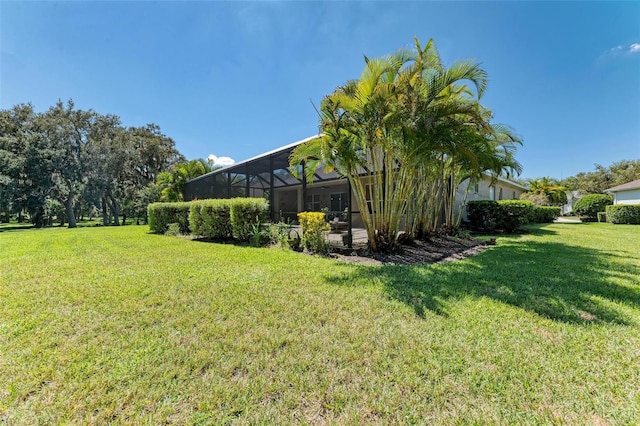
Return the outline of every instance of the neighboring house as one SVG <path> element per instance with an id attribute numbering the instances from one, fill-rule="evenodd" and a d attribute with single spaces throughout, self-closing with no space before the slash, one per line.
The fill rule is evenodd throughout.
<path id="1" fill-rule="evenodd" d="M 574 205 L 576 201 L 584 196 L 584 194 L 578 191 L 571 191 L 566 193 L 567 197 L 567 203 L 562 206 L 562 208 L 561 212 L 563 215 L 572 212 L 573 208 Z"/>
<path id="2" fill-rule="evenodd" d="M 289 157 L 294 148 L 303 143 L 318 136 L 313 136 L 227 167 L 221 168 L 185 183 L 184 200 L 215 198 L 250 197 L 262 197 L 269 200 L 271 220 L 297 221 L 297 213 L 304 211 L 326 211 L 330 218 L 336 217 L 340 220 L 346 220 L 345 212 L 350 210 L 352 214 L 352 226 L 362 228 L 362 222 L 355 198 L 352 194 L 348 180 L 334 172 L 326 173 L 320 167 L 316 170 L 313 182 L 307 182 L 302 173 L 298 179 L 289 172 Z M 497 178 L 492 182 L 488 179 L 482 181 L 470 188 L 465 201 L 516 199 L 528 188 L 503 178 Z M 464 181 L 457 192 L 458 210 L 464 198 L 468 184 Z"/>
<path id="3" fill-rule="evenodd" d="M 636 180 L 630 182 L 607 189 L 604 191 L 613 194 L 614 204 L 640 204 L 640 180 Z"/>
<path id="4" fill-rule="evenodd" d="M 466 202 L 480 200 L 504 200 L 519 199 L 521 194 L 527 191 L 528 188 L 518 183 L 501 177 L 497 177 L 493 181 L 488 178 L 477 183 L 473 184 L 469 188 L 466 198 Z M 458 189 L 456 196 L 458 201 L 456 208 L 460 209 L 460 204 L 465 198 L 465 192 L 467 189 L 468 181 L 464 181 Z M 462 218 L 466 220 L 466 210 Z"/>

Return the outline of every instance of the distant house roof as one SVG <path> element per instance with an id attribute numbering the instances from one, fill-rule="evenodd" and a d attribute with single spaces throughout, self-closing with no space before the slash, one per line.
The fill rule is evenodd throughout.
<path id="1" fill-rule="evenodd" d="M 605 192 L 617 192 L 629 190 L 640 189 L 640 178 L 639 180 L 635 180 L 624 184 L 613 187 L 605 190 Z"/>

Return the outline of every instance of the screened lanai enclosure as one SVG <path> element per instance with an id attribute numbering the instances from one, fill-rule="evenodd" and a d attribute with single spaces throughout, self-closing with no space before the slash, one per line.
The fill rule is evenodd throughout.
<path id="1" fill-rule="evenodd" d="M 299 178 L 292 176 L 289 166 L 289 157 L 293 149 L 300 144 L 318 136 L 314 136 L 224 168 L 219 169 L 190 181 L 185 184 L 184 193 L 184 200 L 220 198 L 249 197 L 258 197 L 268 199 L 270 208 L 270 217 L 272 221 L 297 222 L 297 213 L 304 211 L 326 211 L 330 221 L 338 221 L 349 227 L 349 222 L 354 221 L 353 226 L 359 226 L 359 213 L 351 210 L 355 205 L 347 179 L 341 177 L 334 172 L 326 173 L 320 168 L 315 171 L 313 182 L 308 182 L 303 173 L 299 173 Z"/>

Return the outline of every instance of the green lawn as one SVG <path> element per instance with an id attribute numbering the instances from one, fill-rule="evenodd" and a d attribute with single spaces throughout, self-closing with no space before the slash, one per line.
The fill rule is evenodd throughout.
<path id="1" fill-rule="evenodd" d="M 432 266 L 357 266 L 286 251 L 204 243 L 148 234 L 146 227 L 27 230 L 0 228 L 0 423 L 15 424 L 103 423 L 182 424 L 227 423 L 249 424 L 398 423 L 636 424 L 640 422 L 640 227 L 592 223 L 542 225 L 526 235 L 498 238 L 498 245 L 464 261 Z"/>

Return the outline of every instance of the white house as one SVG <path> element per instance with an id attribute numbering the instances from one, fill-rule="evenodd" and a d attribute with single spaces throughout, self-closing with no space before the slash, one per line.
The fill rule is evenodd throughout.
<path id="1" fill-rule="evenodd" d="M 614 198 L 614 204 L 640 204 L 640 180 L 635 180 L 630 182 L 607 189 L 604 191 L 612 194 Z"/>

